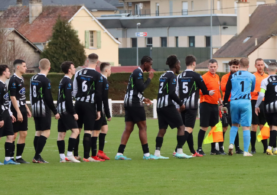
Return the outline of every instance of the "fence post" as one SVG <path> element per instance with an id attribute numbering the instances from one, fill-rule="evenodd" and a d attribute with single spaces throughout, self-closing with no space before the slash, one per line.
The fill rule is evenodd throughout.
<path id="1" fill-rule="evenodd" d="M 157 101 L 155 98 L 153 101 L 153 118 L 156 119 L 157 119 Z"/>
<path id="2" fill-rule="evenodd" d="M 113 111 L 112 106 L 112 100 L 110 99 L 108 99 L 108 102 L 110 111 L 111 117 L 113 116 L 112 109 Z"/>

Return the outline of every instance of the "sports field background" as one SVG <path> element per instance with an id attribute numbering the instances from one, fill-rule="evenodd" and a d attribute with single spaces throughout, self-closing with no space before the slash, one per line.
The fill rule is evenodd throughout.
<path id="1" fill-rule="evenodd" d="M 243 157 L 242 155 L 226 156 L 213 156 L 209 155 L 210 149 L 210 144 L 204 145 L 203 149 L 207 155 L 201 158 L 185 159 L 177 159 L 171 156 L 176 144 L 176 129 L 167 131 L 161 152 L 163 156 L 169 156 L 170 160 L 142 160 L 143 155 L 141 145 L 138 136 L 138 131 L 137 126 L 129 140 L 124 154 L 133 159 L 130 161 L 118 161 L 114 160 L 120 141 L 121 136 L 124 129 L 124 118 L 113 118 L 109 125 L 109 130 L 106 140 L 105 152 L 112 160 L 101 163 L 59 163 L 59 156 L 56 142 L 57 138 L 57 121 L 52 117 L 52 123 L 51 134 L 42 153 L 43 158 L 51 163 L 48 164 L 33 164 L 13 166 L 0 166 L 0 194 L 5 195 L 18 194 L 16 195 L 27 194 L 51 195 L 58 194 L 129 194 L 199 194 L 209 195 L 220 194 L 271 194 L 276 193 L 275 185 L 277 157 L 263 154 L 262 143 L 256 143 L 257 153 L 252 157 Z M 35 132 L 33 119 L 29 119 L 29 127 L 25 150 L 22 157 L 30 163 L 34 155 L 33 140 Z M 153 155 L 155 148 L 155 140 L 158 130 L 158 121 L 154 119 L 147 119 L 149 148 Z M 194 144 L 196 150 L 197 148 L 197 136 L 199 129 L 199 120 L 197 120 L 194 131 Z M 0 161 L 4 162 L 4 139 L 0 139 Z M 226 135 L 226 141 L 224 145 L 226 153 L 229 140 L 229 129 Z M 79 149 L 79 154 L 83 156 L 82 138 L 83 132 L 82 132 Z M 240 145 L 243 150 L 243 142 L 242 131 L 240 128 Z M 184 152 L 189 154 L 187 143 L 184 147 Z M 67 141 L 70 133 L 69 130 L 66 139 L 66 151 L 67 149 Z"/>

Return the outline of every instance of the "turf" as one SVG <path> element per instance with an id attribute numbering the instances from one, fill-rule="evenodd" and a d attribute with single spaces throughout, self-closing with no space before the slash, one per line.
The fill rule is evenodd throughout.
<path id="1" fill-rule="evenodd" d="M 183 159 L 176 159 L 172 157 L 172 152 L 176 145 L 176 130 L 169 130 L 165 136 L 163 146 L 161 151 L 163 156 L 169 156 L 170 160 L 148 161 L 142 160 L 142 149 L 139 141 L 137 127 L 134 131 L 130 138 L 125 151 L 125 155 L 133 159 L 130 161 L 115 161 L 114 157 L 117 151 L 124 126 L 124 118 L 113 118 L 109 124 L 110 128 L 106 141 L 105 151 L 112 160 L 101 163 L 82 163 L 78 164 L 68 163 L 59 163 L 59 156 L 56 143 L 57 135 L 57 121 L 53 118 L 51 134 L 42 155 L 44 159 L 50 162 L 49 164 L 35 164 L 12 166 L 0 166 L 0 194 L 38 194 L 42 195 L 67 194 L 163 194 L 249 194 L 261 194 L 265 192 L 272 195 L 276 191 L 272 183 L 276 175 L 276 157 L 263 154 L 261 143 L 257 143 L 257 154 L 253 157 L 243 157 L 242 155 L 226 156 L 213 156 L 207 155 L 203 158 Z M 32 119 L 29 119 L 29 128 L 25 150 L 23 156 L 25 160 L 31 161 L 34 154 L 33 142 L 34 132 L 34 123 Z M 147 119 L 149 147 L 152 154 L 154 152 L 155 140 L 158 131 L 157 120 L 151 119 Z M 196 148 L 197 142 L 197 136 L 199 129 L 199 121 L 197 121 L 194 133 L 194 144 Z M 0 151 L 1 159 L 4 159 L 4 139 L 1 139 L 1 147 Z M 204 151 L 208 154 L 210 150 L 210 144 L 204 146 Z M 240 145 L 243 146 L 243 141 L 242 132 L 240 129 Z M 184 152 L 189 153 L 187 143 L 184 147 Z M 80 141 L 80 154 L 82 154 L 82 141 Z M 228 148 L 228 141 L 225 142 L 225 148 Z M 228 132 L 225 140 L 229 140 Z M 66 143 L 67 144 L 68 135 L 67 134 Z"/>

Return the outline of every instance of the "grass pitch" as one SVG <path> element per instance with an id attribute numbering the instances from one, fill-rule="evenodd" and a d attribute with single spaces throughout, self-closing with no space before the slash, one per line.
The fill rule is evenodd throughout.
<path id="1" fill-rule="evenodd" d="M 143 155 L 141 145 L 138 136 L 138 129 L 136 128 L 130 138 L 124 154 L 128 157 L 132 158 L 132 161 L 115 161 L 114 157 L 117 151 L 124 128 L 124 118 L 113 118 L 109 125 L 109 130 L 106 140 L 105 152 L 112 160 L 101 163 L 82 163 L 78 164 L 68 163 L 59 163 L 59 156 L 56 142 L 57 138 L 57 121 L 53 118 L 52 123 L 51 134 L 42 155 L 44 159 L 50 162 L 49 164 L 35 164 L 12 166 L 0 166 L 0 195 L 9 194 L 38 194 L 43 195 L 66 194 L 139 194 L 202 194 L 208 195 L 221 194 L 271 194 L 276 193 L 274 182 L 276 177 L 276 165 L 277 157 L 263 154 L 262 143 L 256 143 L 257 153 L 254 157 L 243 157 L 242 155 L 226 156 L 213 156 L 209 155 L 210 149 L 210 144 L 204 145 L 203 149 L 207 155 L 201 158 L 185 159 L 177 159 L 171 156 L 176 144 L 176 130 L 169 129 L 165 136 L 163 146 L 161 152 L 163 156 L 170 156 L 169 160 L 148 161 L 142 160 Z M 33 140 L 35 132 L 33 119 L 29 119 L 29 128 L 25 150 L 22 157 L 30 162 L 34 155 Z M 147 119 L 148 131 L 148 137 L 149 147 L 152 155 L 155 149 L 155 140 L 158 130 L 158 121 L 153 119 Z M 199 120 L 197 120 L 194 132 L 194 144 L 196 150 L 197 148 L 197 136 L 199 129 Z M 1 139 L 1 145 L 0 154 L 2 163 L 4 158 L 4 139 Z M 225 150 L 227 150 L 229 139 L 229 130 L 226 134 Z M 83 155 L 82 139 L 80 139 L 79 154 Z M 242 149 L 243 147 L 243 141 L 242 132 L 240 129 L 240 143 Z M 184 147 L 184 152 L 189 154 L 187 143 Z M 69 130 L 66 139 L 66 150 L 67 148 L 67 141 L 70 133 Z"/>

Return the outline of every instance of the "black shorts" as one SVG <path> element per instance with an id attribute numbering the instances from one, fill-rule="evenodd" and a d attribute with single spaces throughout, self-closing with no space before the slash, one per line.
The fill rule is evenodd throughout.
<path id="1" fill-rule="evenodd" d="M 77 129 L 78 127 L 77 121 L 75 120 L 73 115 L 71 114 L 66 113 L 62 113 L 61 115 L 60 113 L 60 119 L 58 121 L 58 132 L 66 132 L 68 130 Z"/>
<path id="2" fill-rule="evenodd" d="M 277 126 L 277 113 L 266 113 L 266 119 L 269 126 Z"/>
<path id="3" fill-rule="evenodd" d="M 211 126 L 212 127 L 216 125 L 219 121 L 219 114 L 218 105 L 216 104 L 211 104 L 204 102 L 200 104 L 200 127 L 207 127 Z"/>
<path id="4" fill-rule="evenodd" d="M 146 116 L 145 112 L 144 107 L 125 107 L 125 122 L 131 122 L 136 123 L 142 121 L 146 121 Z"/>
<path id="5" fill-rule="evenodd" d="M 159 129 L 167 129 L 168 125 L 172 128 L 171 129 L 182 126 L 183 124 L 183 122 L 180 114 L 177 110 L 175 106 L 167 106 L 169 107 L 165 107 L 157 109 L 158 121 L 159 125 Z"/>
<path id="6" fill-rule="evenodd" d="M 95 121 L 94 128 L 94 130 L 101 130 L 101 128 L 102 126 L 107 125 L 106 115 L 102 112 L 101 113 L 101 118 L 97 121 Z"/>
<path id="7" fill-rule="evenodd" d="M 44 117 L 34 117 L 36 131 L 41 131 L 50 130 L 51 128 L 51 114 L 50 112 L 45 114 L 47 115 Z"/>
<path id="8" fill-rule="evenodd" d="M 8 110 L 5 110 L 3 113 L 3 117 L 4 125 L 1 129 L 0 127 L 0 137 L 8 136 L 10 135 L 14 135 L 13 128 L 13 126 L 11 118 L 9 113 Z"/>
<path id="9" fill-rule="evenodd" d="M 197 109 L 193 109 L 195 110 L 187 109 L 189 110 L 186 110 L 182 112 L 181 111 L 181 115 L 183 123 L 185 126 L 186 127 L 194 128 L 197 115 Z"/>
<path id="10" fill-rule="evenodd" d="M 260 112 L 258 116 L 257 116 L 255 112 L 255 108 L 256 100 L 251 100 L 252 110 L 252 125 L 264 125 L 266 122 L 267 121 L 266 118 L 264 102 L 261 103 L 259 107 L 260 107 Z"/>
<path id="11" fill-rule="evenodd" d="M 231 114 L 230 105 L 230 101 L 226 106 L 228 110 L 227 118 L 229 126 L 233 126 L 232 125 Z M 227 126 L 225 126 L 225 127 L 229 127 Z M 224 126 L 223 126 L 223 127 L 224 127 Z"/>
<path id="12" fill-rule="evenodd" d="M 13 109 L 11 110 L 13 114 L 13 115 L 16 119 L 16 121 L 17 122 L 13 123 L 13 129 L 14 133 L 16 133 L 20 131 L 27 131 L 28 129 L 28 122 L 27 111 L 20 108 L 22 116 L 23 116 L 23 121 L 21 122 L 19 122 L 17 116 L 17 112 Z"/>
<path id="13" fill-rule="evenodd" d="M 75 109 L 77 114 L 78 114 L 78 118 L 77 125 L 78 123 L 78 128 L 82 128 L 84 124 L 84 130 L 94 130 L 94 126 L 96 117 L 96 108 L 95 104 L 88 103 L 84 102 L 81 102 L 77 101 L 75 105 Z"/>

